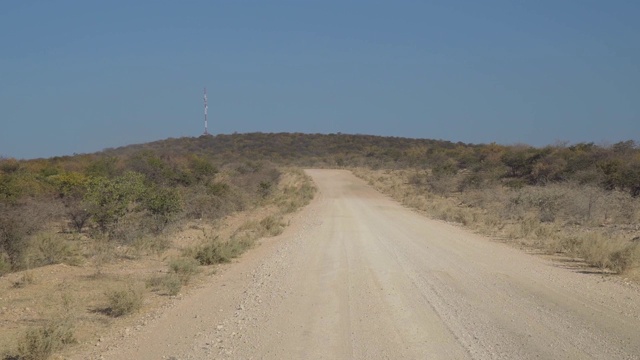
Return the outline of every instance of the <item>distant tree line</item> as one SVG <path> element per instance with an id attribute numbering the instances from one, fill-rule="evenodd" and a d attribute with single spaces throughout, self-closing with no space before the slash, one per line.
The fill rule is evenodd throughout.
<path id="1" fill-rule="evenodd" d="M 197 154 L 220 160 L 234 160 L 251 159 L 291 165 L 313 167 L 347 167 L 360 166 L 374 168 L 414 168 L 431 169 L 437 174 L 464 171 L 469 173 L 470 181 L 489 178 L 498 179 L 508 186 L 541 185 L 553 182 L 573 181 L 583 184 L 594 184 L 608 190 L 619 190 L 628 192 L 634 196 L 640 195 L 640 146 L 633 140 L 619 142 L 609 146 L 600 146 L 591 142 L 568 145 L 553 145 L 540 148 L 524 145 L 470 144 L 439 140 L 340 134 L 262 133 L 249 133 L 188 138 L 169 139 L 150 143 L 105 150 L 103 154 L 117 157 L 130 155 L 143 150 L 148 150 L 162 157 L 182 156 Z"/>

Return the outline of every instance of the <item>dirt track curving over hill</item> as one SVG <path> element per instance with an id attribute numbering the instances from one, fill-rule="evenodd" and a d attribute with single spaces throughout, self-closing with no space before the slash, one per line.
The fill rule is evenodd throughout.
<path id="1" fill-rule="evenodd" d="M 265 241 L 237 262 L 224 268 L 207 284 L 146 321 L 144 325 L 113 334 L 73 358 L 136 359 L 545 359 L 640 359 L 640 293 L 636 285 L 629 285 L 616 278 L 608 278 L 534 256 L 443 222 L 431 220 L 404 208 L 375 191 L 347 171 L 329 170 L 308 170 L 320 190 L 313 202 L 292 220 L 292 225 L 279 237 Z"/>

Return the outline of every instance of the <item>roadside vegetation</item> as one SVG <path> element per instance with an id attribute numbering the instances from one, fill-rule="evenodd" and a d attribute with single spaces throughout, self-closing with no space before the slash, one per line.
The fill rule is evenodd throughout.
<path id="1" fill-rule="evenodd" d="M 605 147 L 587 144 L 549 146 L 541 149 L 521 145 L 513 146 L 486 145 L 472 151 L 462 146 L 456 146 L 435 152 L 420 166 L 376 170 L 360 168 L 355 173 L 383 192 L 411 207 L 424 211 L 434 218 L 461 224 L 482 233 L 547 253 L 566 257 L 577 266 L 582 262 L 602 273 L 617 273 L 637 277 L 640 264 L 640 149 L 632 140 Z"/>
<path id="2" fill-rule="evenodd" d="M 79 155 L 30 160 L 0 159 L 0 320 L 9 325 L 0 328 L 0 358 L 44 359 L 72 344 L 92 341 L 110 324 L 127 322 L 133 312 L 144 313 L 171 297 L 178 297 L 189 285 L 215 273 L 216 265 L 232 261 L 262 238 L 278 235 L 286 228 L 289 215 L 311 201 L 316 188 L 300 168 L 309 167 L 353 169 L 356 174 L 392 197 L 435 218 L 457 223 L 502 240 L 569 259 L 566 264 L 601 273 L 634 274 L 640 265 L 640 148 L 632 140 L 604 146 L 591 143 L 565 144 L 536 148 L 524 145 L 477 145 L 435 140 L 336 134 L 272 134 L 252 133 L 172 139 Z"/>
<path id="3" fill-rule="evenodd" d="M 231 261 L 256 244 L 259 239 L 280 234 L 286 224 L 285 216 L 310 202 L 315 190 L 309 178 L 300 170 L 259 160 L 222 159 L 202 154 L 163 155 L 147 148 L 129 154 L 107 155 L 103 153 L 26 161 L 0 158 L 0 319 L 8 325 L 0 328 L 0 358 L 45 359 L 71 344 L 88 341 L 106 326 L 139 311 L 147 311 L 163 301 L 162 297 L 180 295 L 182 289 L 196 278 L 214 274 L 216 264 Z M 60 321 L 62 311 L 58 311 L 62 293 L 74 297 L 73 318 L 66 316 Z"/>

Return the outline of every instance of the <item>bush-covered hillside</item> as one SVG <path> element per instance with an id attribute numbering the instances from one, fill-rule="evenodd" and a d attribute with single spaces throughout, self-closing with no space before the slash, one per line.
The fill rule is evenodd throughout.
<path id="1" fill-rule="evenodd" d="M 430 186 L 437 192 L 450 186 L 450 176 L 456 175 L 456 190 L 479 189 L 490 184 L 516 189 L 528 186 L 569 183 L 579 186 L 593 186 L 605 191 L 625 192 L 634 197 L 640 196 L 640 149 L 634 141 L 628 141 L 606 146 L 584 143 L 536 148 L 523 145 L 508 146 L 495 144 L 477 145 L 436 140 L 339 134 L 252 133 L 171 139 L 101 151 L 97 153 L 21 161 L 7 158 L 0 159 L 0 273 L 59 261 L 33 250 L 34 236 L 47 227 L 60 223 L 60 231 L 84 233 L 130 244 L 143 236 L 162 233 L 166 227 L 181 219 L 209 218 L 214 219 L 255 204 L 272 191 L 280 173 L 276 166 L 287 165 L 326 167 L 366 167 L 374 169 L 430 169 Z"/>

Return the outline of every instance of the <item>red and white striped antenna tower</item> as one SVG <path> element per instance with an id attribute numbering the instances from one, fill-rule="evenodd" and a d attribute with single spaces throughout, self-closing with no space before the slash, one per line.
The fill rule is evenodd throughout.
<path id="1" fill-rule="evenodd" d="M 208 130 L 208 121 L 207 116 L 208 110 L 207 95 L 206 86 L 204 89 L 204 135 L 209 135 Z"/>

